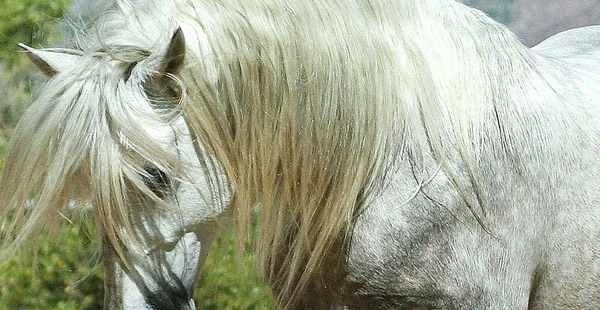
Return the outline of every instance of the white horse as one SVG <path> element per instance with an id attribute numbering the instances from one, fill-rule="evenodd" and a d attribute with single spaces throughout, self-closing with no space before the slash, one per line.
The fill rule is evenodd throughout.
<path id="1" fill-rule="evenodd" d="M 107 282 L 105 304 L 107 309 L 193 309 L 191 297 L 199 269 L 222 222 L 236 220 L 241 242 L 256 209 L 258 226 L 256 251 L 280 309 L 594 309 L 600 307 L 600 58 L 600 27 L 583 28 L 559 34 L 529 51 L 506 29 L 478 11 L 450 0 L 151 0 L 132 2 L 120 0 L 89 32 L 76 49 L 27 50 L 32 61 L 51 77 L 40 97 L 25 114 L 13 136 L 1 185 L 3 253 L 8 254 L 41 231 L 58 227 L 68 210 L 66 201 L 92 201 L 97 222 L 105 240 Z M 33 197 L 38 205 L 32 210 L 20 207 Z"/>

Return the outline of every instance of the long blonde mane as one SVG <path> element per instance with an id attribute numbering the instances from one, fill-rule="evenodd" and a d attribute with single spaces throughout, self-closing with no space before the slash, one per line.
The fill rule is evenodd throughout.
<path id="1" fill-rule="evenodd" d="M 448 149 L 456 147 L 467 167 L 477 161 L 480 138 L 477 134 L 480 124 L 494 118 L 490 94 L 471 91 L 501 84 L 491 79 L 500 75 L 496 65 L 510 60 L 516 66 L 531 66 L 526 51 L 509 32 L 480 14 L 450 0 L 284 1 L 250 0 L 199 1 L 179 0 L 172 2 L 149 0 L 133 4 L 120 0 L 79 45 L 89 64 L 83 70 L 65 73 L 51 84 L 22 121 L 15 134 L 2 181 L 0 197 L 4 210 L 3 219 L 17 219 L 13 224 L 4 223 L 7 238 L 19 244 L 43 226 L 58 222 L 63 208 L 75 189 L 92 196 L 102 228 L 114 242 L 135 231 L 127 212 L 127 186 L 145 188 L 139 176 L 141 158 L 168 171 L 176 170 L 177 160 L 148 137 L 136 135 L 136 122 L 153 117 L 135 110 L 140 104 L 119 93 L 119 82 L 103 74 L 101 59 L 124 70 L 132 63 L 159 56 L 178 25 L 184 30 L 187 46 L 185 66 L 179 78 L 186 92 L 180 109 L 191 130 L 220 162 L 234 192 L 233 207 L 241 234 L 246 233 L 254 208 L 259 205 L 257 249 L 269 283 L 274 287 L 280 307 L 292 305 L 319 271 L 333 244 L 350 236 L 354 219 L 369 198 L 378 193 L 407 140 L 436 155 L 449 176 L 453 172 L 443 164 Z M 27 201 L 33 192 L 39 206 L 27 217 L 22 209 L 11 210 Z M 482 53 L 481 48 L 491 44 L 505 43 L 504 52 Z M 81 83 L 81 95 L 59 92 L 74 83 Z M 134 147 L 135 156 L 122 152 L 121 135 Z M 448 58 L 442 59 L 432 49 L 444 49 Z M 516 82 L 527 79 L 523 76 L 512 75 Z M 79 75 L 90 76 L 84 80 L 77 79 Z M 494 93 L 510 93 L 507 88 Z"/>

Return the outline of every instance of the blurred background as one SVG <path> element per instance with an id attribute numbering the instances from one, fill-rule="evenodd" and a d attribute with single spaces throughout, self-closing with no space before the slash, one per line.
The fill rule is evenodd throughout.
<path id="1" fill-rule="evenodd" d="M 47 310 L 102 309 L 103 287 L 103 268 L 95 239 L 85 226 L 73 225 L 56 237 L 46 238 L 37 254 L 25 253 L 10 261 L 0 262 L 0 310 Z M 3 164 L 8 139 L 13 128 L 36 91 L 36 86 L 44 82 L 45 78 L 33 68 L 17 47 L 17 43 L 22 42 L 34 47 L 45 47 L 59 44 L 68 37 L 69 25 L 91 23 L 97 15 L 107 4 L 108 0 L 0 0 L 0 170 Z M 273 303 L 269 293 L 253 266 L 251 253 L 246 253 L 237 266 L 232 234 L 226 232 L 214 246 L 208 259 L 195 296 L 198 308 L 206 310 L 273 309 Z M 600 23 L 600 0 L 463 0 L 465 4 L 481 9 L 498 21 L 506 25 L 515 32 L 525 45 L 531 46 L 556 33 L 566 29 Z"/>
<path id="2" fill-rule="evenodd" d="M 590 25 L 596 25 L 600 24 L 600 0 L 464 0 L 463 3 L 479 9 L 487 13 L 496 20 L 506 25 L 515 32 L 525 45 L 532 46 L 540 42 L 544 39 L 563 30 Z"/>

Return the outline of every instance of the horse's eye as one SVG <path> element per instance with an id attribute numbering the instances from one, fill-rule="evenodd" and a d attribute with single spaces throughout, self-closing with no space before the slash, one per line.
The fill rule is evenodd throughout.
<path id="1" fill-rule="evenodd" d="M 147 174 L 144 181 L 146 185 L 157 197 L 162 198 L 166 197 L 171 190 L 172 189 L 172 185 L 167 175 L 161 170 L 155 167 L 149 167 L 144 170 Z"/>
<path id="2" fill-rule="evenodd" d="M 128 66 L 123 74 L 124 81 L 127 82 L 131 76 L 133 69 L 137 64 L 137 62 L 133 62 Z"/>

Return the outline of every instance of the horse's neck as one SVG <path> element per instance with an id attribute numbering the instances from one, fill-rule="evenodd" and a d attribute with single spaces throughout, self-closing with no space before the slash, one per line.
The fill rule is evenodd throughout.
<path id="1" fill-rule="evenodd" d="M 573 88 L 575 83 L 564 77 L 565 72 L 560 71 L 548 60 L 537 55 L 521 44 L 511 32 L 482 14 L 453 1 L 422 1 L 423 5 L 417 14 L 420 27 L 403 27 L 403 31 L 422 58 L 421 70 L 430 70 L 433 87 L 429 91 L 435 92 L 434 102 L 427 102 L 427 98 L 419 100 L 424 113 L 431 110 L 441 115 L 438 123 L 424 123 L 429 137 L 437 133 L 442 141 L 440 147 L 455 148 L 468 160 L 479 161 L 485 149 L 498 148 L 515 155 L 537 160 L 554 150 L 548 149 L 548 139 L 556 142 L 565 137 L 564 132 L 577 125 L 561 121 L 562 114 L 571 112 L 566 101 L 574 101 L 578 98 L 568 98 L 568 88 Z M 416 79 L 414 87 L 424 89 L 429 87 Z M 500 153 L 492 155 L 509 156 Z"/>
<path id="2" fill-rule="evenodd" d="M 599 113 L 589 113 L 598 106 L 590 103 L 592 94 L 586 94 L 574 79 L 574 72 L 534 53 L 519 43 L 516 37 L 506 29 L 481 14 L 452 1 L 423 1 L 424 5 L 416 12 L 419 27 L 404 27 L 403 31 L 414 49 L 420 54 L 423 63 L 414 65 L 430 72 L 433 89 L 418 79 L 413 87 L 419 91 L 436 93 L 420 100 L 420 114 L 439 113 L 439 117 L 420 116 L 420 121 L 413 123 L 409 147 L 417 160 L 430 157 L 429 167 L 420 172 L 422 182 L 435 172 L 437 163 L 442 165 L 441 170 L 453 176 L 466 191 L 479 191 L 493 201 L 500 187 L 510 190 L 527 185 L 526 193 L 532 197 L 559 183 L 562 178 L 576 175 L 567 169 L 549 169 L 548 167 L 564 166 L 562 162 L 592 163 L 595 147 L 585 143 L 586 139 L 597 139 L 595 131 Z M 417 163 L 427 168 L 427 159 Z M 407 169 L 406 176 L 413 177 L 412 169 Z M 474 200 L 487 197 L 470 197 Z"/>
<path id="3" fill-rule="evenodd" d="M 431 106 L 448 111 L 448 120 L 443 119 L 441 127 L 435 122 L 415 122 L 408 140 L 405 155 L 399 158 L 397 171 L 388 185 L 361 214 L 356 224 L 349 262 L 350 278 L 359 283 L 386 283 L 391 291 L 412 285 L 379 277 L 389 271 L 399 279 L 412 277 L 396 276 L 401 268 L 388 267 L 395 257 L 404 266 L 423 270 L 442 261 L 460 260 L 457 253 L 483 261 L 489 260 L 496 249 L 510 257 L 487 263 L 478 277 L 490 270 L 504 270 L 514 285 L 505 285 L 494 290 L 507 294 L 529 279 L 515 280 L 527 273 L 521 270 L 542 263 L 555 271 L 562 268 L 572 270 L 573 257 L 583 252 L 593 252 L 596 245 L 599 194 L 597 176 L 600 172 L 599 147 L 600 102 L 599 75 L 591 69 L 600 66 L 600 58 L 564 56 L 565 49 L 551 54 L 548 49 L 559 48 L 566 39 L 552 46 L 543 45 L 545 57 L 537 55 L 520 45 L 515 38 L 493 24 L 479 21 L 475 15 L 465 12 L 463 21 L 458 15 L 456 23 L 448 22 L 442 27 L 444 17 L 432 20 L 419 34 L 421 39 L 413 39 L 431 71 L 440 102 Z M 464 268 L 445 268 L 443 276 L 452 280 L 436 283 L 478 283 L 479 279 L 465 276 Z M 440 134 L 441 152 L 431 152 L 431 134 Z M 471 215 L 465 201 L 469 203 L 491 233 L 485 232 Z M 384 272 L 363 272 L 379 265 L 387 266 Z M 399 249 L 420 255 L 398 257 Z M 437 44 L 438 50 L 425 50 L 426 44 Z M 444 258 L 430 263 L 422 257 Z M 498 308 L 520 308 L 506 303 Z M 509 303 L 515 298 L 498 298 Z M 592 264 L 584 259 L 581 265 Z M 500 261 L 502 266 L 491 267 Z"/>

